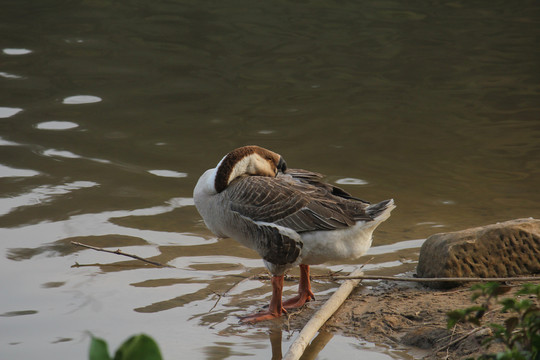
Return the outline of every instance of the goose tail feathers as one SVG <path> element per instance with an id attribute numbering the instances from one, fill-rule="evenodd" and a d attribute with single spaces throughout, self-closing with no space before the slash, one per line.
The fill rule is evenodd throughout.
<path id="1" fill-rule="evenodd" d="M 386 220 L 390 216 L 390 212 L 396 207 L 393 199 L 388 199 L 390 200 L 385 200 L 376 204 L 370 205 L 366 210 L 367 215 L 369 215 L 372 219 L 378 223 Z"/>

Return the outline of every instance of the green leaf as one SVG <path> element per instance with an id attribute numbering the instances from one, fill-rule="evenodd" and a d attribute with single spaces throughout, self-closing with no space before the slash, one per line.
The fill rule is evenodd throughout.
<path id="1" fill-rule="evenodd" d="M 116 352 L 114 360 L 162 360 L 161 354 L 158 345 L 150 336 L 143 334 L 133 336 L 124 342 L 121 346 Z"/>
<path id="2" fill-rule="evenodd" d="M 479 284 L 476 284 L 470 287 L 471 291 L 475 291 L 472 295 L 472 301 L 475 301 L 480 297 L 489 295 L 491 291 L 490 288 L 495 285 L 491 285 L 494 283 L 483 283 Z"/>
<path id="3" fill-rule="evenodd" d="M 505 347 L 504 351 L 494 354 L 483 354 L 476 360 L 540 360 L 540 309 L 537 304 L 540 297 L 540 284 L 527 284 L 511 298 L 503 299 L 498 302 L 503 305 L 501 312 L 513 314 L 502 324 L 492 323 L 488 325 L 492 331 L 492 335 L 486 337 L 483 343 L 487 344 L 497 341 L 502 343 Z M 482 305 L 454 311 L 448 313 L 448 324 L 449 328 L 460 322 L 480 325 L 480 318 L 489 307 L 492 300 L 505 293 L 509 290 L 508 286 L 491 283 L 474 285 L 471 290 L 477 290 L 472 299 L 477 299 L 481 297 L 485 299 Z M 520 299 L 519 295 L 524 295 L 525 299 Z"/>
<path id="4" fill-rule="evenodd" d="M 458 323 L 465 320 L 466 315 L 466 311 L 464 310 L 454 310 L 447 313 L 447 325 L 448 329 L 450 329 L 456 325 Z"/>
<path id="5" fill-rule="evenodd" d="M 513 317 L 506 319 L 505 322 L 504 321 L 506 328 L 506 334 L 509 336 L 513 331 L 515 329 L 519 322 L 519 319 L 517 317 Z"/>
<path id="6" fill-rule="evenodd" d="M 462 322 L 468 322 L 476 325 L 480 325 L 480 319 L 485 311 L 485 307 L 481 306 L 472 306 L 466 309 L 454 310 L 447 313 L 447 326 L 449 329 L 456 325 L 457 323 Z"/>
<path id="7" fill-rule="evenodd" d="M 517 292 L 516 291 L 516 295 L 536 295 L 536 297 L 540 298 L 540 283 L 538 284 L 523 284 L 521 289 Z"/>
<path id="8" fill-rule="evenodd" d="M 524 299 L 522 300 L 517 302 L 516 304 L 516 308 L 521 311 L 526 310 L 533 306 L 532 302 L 528 299 Z"/>
<path id="9" fill-rule="evenodd" d="M 109 355 L 107 343 L 102 339 L 92 336 L 89 352 L 89 359 L 92 360 L 109 360 L 111 359 Z"/>
<path id="10" fill-rule="evenodd" d="M 496 323 L 490 323 L 489 326 L 492 330 L 494 335 L 492 336 L 495 338 L 501 339 L 503 334 L 505 333 L 506 329 L 504 326 Z"/>
<path id="11" fill-rule="evenodd" d="M 508 311 L 509 310 L 516 310 L 516 300 L 513 298 L 505 298 L 507 299 L 503 299 L 500 303 L 503 305 L 503 309 L 500 311 L 503 312 L 503 313 Z"/>

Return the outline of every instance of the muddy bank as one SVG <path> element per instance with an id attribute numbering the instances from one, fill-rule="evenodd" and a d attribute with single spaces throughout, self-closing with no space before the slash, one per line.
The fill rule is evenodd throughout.
<path id="1" fill-rule="evenodd" d="M 478 329 L 469 324 L 459 324 L 447 330 L 447 313 L 453 310 L 461 309 L 472 306 L 470 284 L 445 290 L 443 289 L 460 284 L 443 282 L 430 283 L 431 288 L 414 282 L 379 281 L 375 282 L 364 280 L 363 285 L 357 288 L 322 329 L 328 331 L 356 337 L 374 343 L 387 345 L 395 349 L 404 348 L 413 358 L 440 359 L 461 359 L 485 353 L 502 351 L 502 345 L 496 344 L 488 348 L 482 345 L 483 340 L 491 334 L 488 328 Z M 416 271 L 412 271 L 406 275 L 433 278 L 450 277 L 463 278 L 467 277 L 502 278 L 540 273 L 540 219 L 524 218 L 448 233 L 441 233 L 430 236 L 422 245 Z M 287 326 L 300 329 L 325 299 L 318 299 L 289 317 Z M 509 315 L 500 313 L 501 305 L 495 305 L 483 318 L 483 324 L 496 323 L 502 324 Z M 510 297 L 519 289 L 521 284 L 514 282 L 512 290 L 503 297 Z"/>
<path id="2" fill-rule="evenodd" d="M 412 358 L 427 359 L 463 359 L 484 353 L 501 351 L 503 347 L 499 344 L 493 345 L 486 349 L 482 342 L 488 334 L 488 330 L 484 330 L 468 335 L 475 328 L 467 323 L 448 330 L 446 312 L 467 307 L 472 304 L 471 297 L 470 284 L 450 290 L 434 290 L 417 283 L 391 282 L 372 282 L 364 281 L 363 286 L 359 286 L 321 330 L 353 337 L 369 342 L 386 345 L 395 349 L 404 349 Z M 302 309 L 292 313 L 284 326 L 299 331 L 326 299 L 321 298 L 308 304 Z M 503 323 L 505 316 L 495 308 L 484 316 L 484 323 Z M 521 287 L 516 282 L 513 288 L 505 297 L 510 296 Z"/>

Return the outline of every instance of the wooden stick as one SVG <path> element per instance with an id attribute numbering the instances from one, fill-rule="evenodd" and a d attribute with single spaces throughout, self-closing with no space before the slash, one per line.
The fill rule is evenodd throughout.
<path id="1" fill-rule="evenodd" d="M 491 278 L 467 277 L 460 277 L 438 278 L 424 278 L 406 277 L 384 276 L 352 276 L 352 272 L 350 276 L 337 276 L 331 277 L 331 279 L 340 280 L 356 279 L 367 280 L 388 280 L 397 281 L 420 282 L 479 282 L 502 281 L 531 281 L 540 280 L 540 276 L 524 277 L 513 277 Z"/>
<path id="2" fill-rule="evenodd" d="M 115 251 L 108 250 L 101 248 L 88 245 L 73 241 L 71 241 L 71 244 L 87 248 L 98 251 L 125 256 L 151 264 L 155 266 L 162 267 L 174 267 L 170 265 L 164 265 L 158 262 L 153 261 L 140 257 L 136 255 L 125 253 L 118 249 Z"/>
<path id="3" fill-rule="evenodd" d="M 307 359 L 316 359 L 318 355 L 325 347 L 330 341 L 334 336 L 333 332 L 321 331 L 313 340 L 305 350 L 303 356 Z"/>
<path id="4" fill-rule="evenodd" d="M 498 282 L 507 281 L 533 281 L 540 280 L 540 276 L 516 277 L 489 278 L 469 277 L 430 278 L 403 277 L 389 276 L 364 275 L 360 276 L 351 276 L 352 274 L 348 276 L 320 275 L 313 276 L 310 278 L 320 280 L 324 279 L 333 280 L 350 280 L 354 279 L 367 280 L 384 280 L 395 281 L 418 282 L 422 283 L 437 282 L 481 282 L 500 281 Z M 271 276 L 265 275 L 258 275 L 253 277 L 253 279 L 264 280 L 269 280 Z M 298 276 L 287 275 L 288 280 L 298 279 Z"/>
<path id="5" fill-rule="evenodd" d="M 361 280 L 352 278 L 344 282 L 338 289 L 323 305 L 312 317 L 308 323 L 306 324 L 285 355 L 284 360 L 296 360 L 300 358 L 310 341 L 320 328 L 333 314 L 342 304 L 352 291 L 356 287 Z M 351 273 L 351 277 L 357 277 L 362 275 L 363 273 L 361 269 L 357 269 Z"/>

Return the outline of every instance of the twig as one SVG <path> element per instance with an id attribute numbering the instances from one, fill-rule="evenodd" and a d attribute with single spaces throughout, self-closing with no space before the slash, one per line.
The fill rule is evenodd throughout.
<path id="1" fill-rule="evenodd" d="M 406 277 L 384 276 L 373 276 L 369 275 L 357 276 L 352 276 L 352 274 L 349 276 L 336 276 L 331 279 L 338 280 L 349 280 L 353 279 L 370 280 L 386 280 L 397 281 L 420 282 L 480 282 L 503 281 L 531 281 L 540 280 L 540 276 L 522 277 L 483 278 L 475 277 L 461 277 L 439 278 L 424 278 Z"/>
<path id="2" fill-rule="evenodd" d="M 457 326 L 457 324 L 453 326 L 451 336 L 450 334 L 450 339 L 452 339 L 452 338 L 455 334 Z M 450 350 L 448 346 L 446 349 L 446 351 L 445 360 L 449 358 L 450 354 L 449 352 Z"/>
<path id="3" fill-rule="evenodd" d="M 339 270 L 333 271 L 325 275 L 310 275 L 310 278 L 313 279 L 319 279 L 319 278 L 323 279 L 334 278 L 338 274 L 343 272 L 343 268 Z M 297 276 L 296 278 L 298 278 Z"/>
<path id="4" fill-rule="evenodd" d="M 218 303 L 224 295 L 226 293 L 218 293 L 214 291 L 212 292 L 219 297 L 217 299 L 216 301 L 210 310 L 208 311 L 209 313 L 213 311 L 212 310 L 216 307 Z"/>
<path id="5" fill-rule="evenodd" d="M 98 251 L 125 256 L 151 264 L 155 266 L 162 267 L 174 267 L 170 265 L 164 265 L 158 262 L 153 261 L 140 257 L 136 255 L 125 253 L 118 249 L 115 251 L 108 250 L 101 248 L 88 245 L 73 241 L 71 241 L 71 244 L 87 248 Z"/>
<path id="6" fill-rule="evenodd" d="M 343 269 L 338 269 L 340 270 L 333 271 L 326 275 L 310 275 L 311 279 L 335 279 L 339 276 L 335 274 L 343 273 Z M 375 257 L 371 257 L 357 268 L 361 270 L 373 260 L 375 259 Z"/>
<path id="7" fill-rule="evenodd" d="M 230 288 L 225 291 L 221 293 L 214 292 L 214 294 L 218 296 L 218 298 L 212 307 L 208 312 L 210 313 L 218 304 L 222 297 L 226 296 L 231 290 L 238 286 L 242 282 L 250 279 L 250 277 L 246 277 L 248 278 L 244 278 L 234 283 Z"/>
<path id="8" fill-rule="evenodd" d="M 285 355 L 284 360 L 298 360 L 300 357 L 315 334 L 320 328 L 333 314 L 342 304 L 352 291 L 356 285 L 360 282 L 360 279 L 352 279 L 344 282 L 338 289 L 323 305 L 312 317 L 308 323 L 306 324 Z M 351 277 L 357 277 L 362 274 L 362 270 L 358 269 L 351 273 Z"/>
<path id="9" fill-rule="evenodd" d="M 270 280 L 272 276 L 267 273 L 263 273 L 265 274 L 256 274 L 249 277 L 250 280 L 259 280 L 263 281 Z M 284 281 L 288 281 L 286 282 L 293 281 L 297 281 L 299 278 L 299 276 L 292 275 L 288 274 L 285 274 L 284 277 Z"/>
<path id="10" fill-rule="evenodd" d="M 453 294 L 466 292 L 470 292 L 470 288 L 460 288 L 453 290 L 449 291 L 449 290 L 442 292 L 438 293 L 436 292 L 432 294 L 435 296 L 447 296 Z"/>
<path id="11" fill-rule="evenodd" d="M 293 337 L 292 336 L 294 333 L 294 329 L 292 332 L 291 329 L 290 320 L 298 316 L 305 310 L 309 308 L 306 306 L 302 306 L 295 311 L 293 312 L 289 312 L 289 310 L 286 314 L 287 318 L 287 331 L 289 335 L 288 334 L 287 340 L 288 340 Z"/>
<path id="12" fill-rule="evenodd" d="M 75 262 L 72 266 L 71 264 L 71 268 L 88 267 L 130 267 L 130 265 L 120 264 L 111 264 L 95 263 L 81 264 L 77 262 Z"/>
<path id="13" fill-rule="evenodd" d="M 540 276 L 519 277 L 493 278 L 465 277 L 437 278 L 423 278 L 407 277 L 385 276 L 368 275 L 356 276 L 348 275 L 350 276 L 335 276 L 331 274 L 329 275 L 318 275 L 312 276 L 312 279 L 322 280 L 320 279 L 338 280 L 351 280 L 355 279 L 366 280 L 385 280 L 394 281 L 417 282 L 423 283 L 436 282 L 471 282 L 512 281 L 533 281 L 540 280 Z M 265 280 L 269 280 L 270 276 L 261 274 L 252 277 L 252 279 Z M 289 279 L 298 279 L 298 276 L 288 275 Z"/>
<path id="14" fill-rule="evenodd" d="M 488 328 L 484 327 L 478 327 L 465 334 L 445 345 L 435 350 L 434 354 L 436 354 L 439 352 L 449 348 L 453 345 L 476 333 L 482 330 L 488 330 Z"/>

